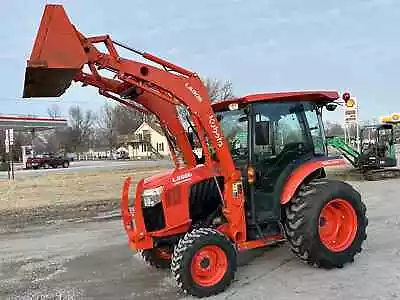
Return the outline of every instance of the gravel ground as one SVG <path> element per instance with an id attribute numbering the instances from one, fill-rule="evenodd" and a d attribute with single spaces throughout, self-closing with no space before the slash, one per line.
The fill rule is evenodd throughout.
<path id="1" fill-rule="evenodd" d="M 0 299 L 154 299 L 180 299 L 185 298 L 176 287 L 173 279 L 168 272 L 157 271 L 147 266 L 134 254 L 128 248 L 120 220 L 83 223 L 58 223 L 45 226 L 27 227 L 22 232 L 0 234 Z M 356 182 L 352 183 L 362 194 L 367 205 L 369 218 L 368 237 L 361 255 L 357 256 L 354 264 L 347 265 L 342 269 L 328 271 L 314 268 L 301 263 L 285 246 L 264 251 L 249 252 L 241 255 L 240 264 L 235 281 L 227 291 L 210 299 L 388 299 L 400 299 L 400 223 L 398 193 L 400 180 L 389 180 L 382 182 Z"/>

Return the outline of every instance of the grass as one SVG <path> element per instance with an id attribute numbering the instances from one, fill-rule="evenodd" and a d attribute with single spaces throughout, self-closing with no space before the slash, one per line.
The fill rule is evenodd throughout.
<path id="1" fill-rule="evenodd" d="M 93 203 L 97 201 L 117 200 L 121 197 L 122 186 L 125 178 L 129 176 L 133 176 L 133 183 L 135 184 L 142 178 L 150 176 L 160 172 L 161 168 L 142 168 L 131 170 L 127 169 L 125 170 L 78 172 L 59 174 L 50 174 L 36 177 L 32 176 L 26 176 L 15 181 L 0 181 L 0 211 L 21 210 L 42 207 L 70 205 L 78 205 L 84 203 Z"/>

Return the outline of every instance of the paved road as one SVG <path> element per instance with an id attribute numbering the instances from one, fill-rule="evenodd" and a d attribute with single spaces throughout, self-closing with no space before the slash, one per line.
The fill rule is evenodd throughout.
<path id="1" fill-rule="evenodd" d="M 63 224 L 42 228 L 28 228 L 24 232 L 0 236 L 0 299 L 169 299 L 179 299 L 184 296 L 175 288 L 174 282 L 168 272 L 157 271 L 143 264 L 141 260 L 128 249 L 119 221 L 105 221 L 77 224 Z M 400 299 L 400 202 L 398 196 L 400 179 L 384 182 L 355 183 L 362 193 L 367 204 L 370 223 L 368 231 L 368 239 L 363 252 L 352 265 L 348 265 L 342 269 L 328 271 L 313 268 L 302 263 L 290 253 L 286 246 L 263 252 L 261 256 L 253 259 L 249 254 L 241 257 L 242 264 L 248 263 L 239 268 L 236 280 L 228 290 L 212 299 L 392 299 Z M 66 298 L 50 298 L 62 295 Z"/>
<path id="2" fill-rule="evenodd" d="M 144 167 L 161 166 L 163 167 L 172 165 L 172 162 L 169 160 L 161 160 L 125 161 L 111 160 L 109 161 L 77 161 L 71 162 L 70 168 L 44 169 L 32 170 L 17 169 L 15 173 L 15 177 L 18 178 L 29 176 L 37 176 L 60 173 L 74 172 L 78 172 L 96 170 L 106 170 L 129 169 L 137 167 Z M 7 172 L 0 172 L 0 179 L 4 179 L 8 178 Z"/>

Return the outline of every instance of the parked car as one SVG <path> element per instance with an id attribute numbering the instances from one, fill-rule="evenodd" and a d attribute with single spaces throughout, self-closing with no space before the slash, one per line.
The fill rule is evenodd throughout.
<path id="1" fill-rule="evenodd" d="M 60 166 L 64 168 L 68 168 L 70 164 L 69 159 L 62 155 L 58 155 L 50 153 L 45 153 L 45 154 L 34 156 L 36 157 L 28 158 L 26 164 L 26 169 L 36 169 L 43 168 L 47 169 L 51 167 L 53 168 L 57 168 Z"/>
<path id="2" fill-rule="evenodd" d="M 119 159 L 128 159 L 130 158 L 128 152 L 122 151 L 118 151 L 116 154 L 116 158 Z"/>

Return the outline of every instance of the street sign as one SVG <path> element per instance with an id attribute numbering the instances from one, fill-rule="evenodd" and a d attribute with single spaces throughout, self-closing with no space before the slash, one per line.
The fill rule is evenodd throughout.
<path id="1" fill-rule="evenodd" d="M 9 167 L 8 170 L 8 177 L 9 181 L 12 177 L 13 181 L 15 179 L 14 172 L 14 167 L 13 154 L 12 156 L 13 149 L 12 147 L 14 143 L 14 134 L 13 129 L 6 129 L 5 134 L 5 151 L 8 155 L 8 159 L 9 165 L 10 166 L 11 164 L 11 168 Z"/>
<path id="2" fill-rule="evenodd" d="M 13 145 L 14 143 L 14 134 L 13 129 L 6 129 L 5 144 L 8 145 Z"/>
<path id="3" fill-rule="evenodd" d="M 14 143 L 14 132 L 12 128 L 10 129 L 8 129 L 9 133 L 10 146 L 11 145 L 15 144 Z"/>

